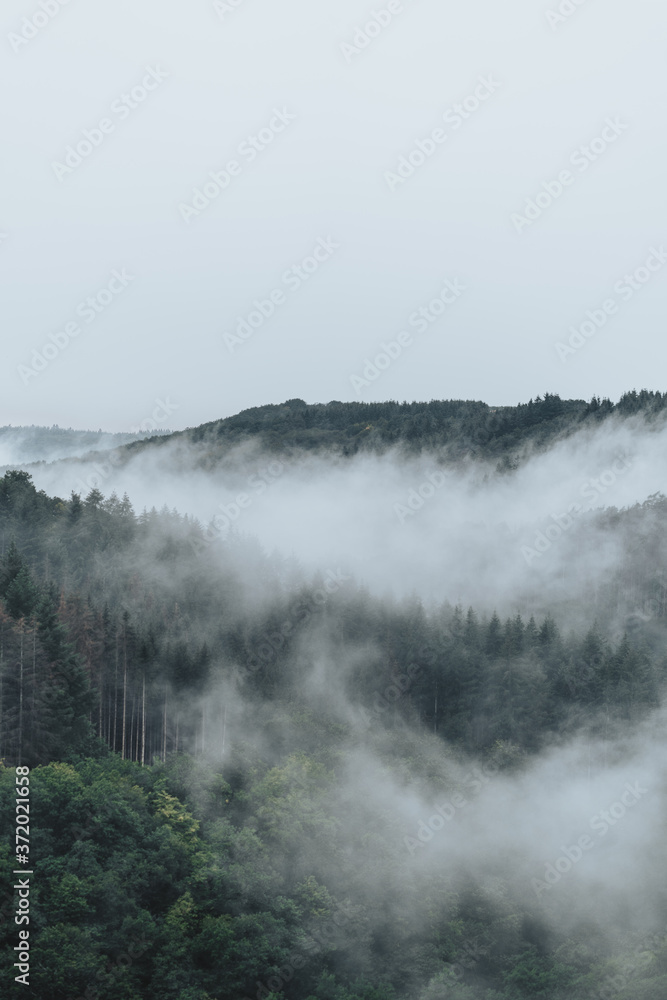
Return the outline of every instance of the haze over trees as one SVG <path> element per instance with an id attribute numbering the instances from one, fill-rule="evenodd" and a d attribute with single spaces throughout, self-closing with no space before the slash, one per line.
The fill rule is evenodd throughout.
<path id="1" fill-rule="evenodd" d="M 497 600 L 466 605 L 417 593 L 401 598 L 375 592 L 336 566 L 308 575 L 292 560 L 238 531 L 216 532 L 167 506 L 136 512 L 130 496 L 104 495 L 101 488 L 59 499 L 37 488 L 29 472 L 13 468 L 0 479 L 0 802 L 3 818 L 13 816 L 14 765 L 30 765 L 36 890 L 31 919 L 31 986 L 13 984 L 12 892 L 3 900 L 2 995 L 113 1000 L 525 1000 L 662 1000 L 667 993 L 667 895 L 665 871 L 663 699 L 667 677 L 667 498 L 658 492 L 626 507 L 593 510 L 571 531 L 596 550 L 614 552 L 590 588 L 574 565 L 550 592 L 508 599 L 499 578 Z M 188 431 L 126 446 L 128 456 L 172 442 L 213 468 L 230 449 L 251 438 L 267 456 L 316 450 L 338 462 L 373 451 L 436 453 L 442 468 L 483 459 L 504 482 L 531 453 L 544 453 L 585 426 L 639 419 L 658 434 L 667 409 L 667 395 L 642 391 L 619 400 L 565 401 L 549 394 L 512 409 L 465 402 L 306 405 L 297 399 Z M 1 886 L 12 886 L 13 846 L 8 835 L 0 845 Z M 593 832 L 591 851 L 575 845 Z"/>

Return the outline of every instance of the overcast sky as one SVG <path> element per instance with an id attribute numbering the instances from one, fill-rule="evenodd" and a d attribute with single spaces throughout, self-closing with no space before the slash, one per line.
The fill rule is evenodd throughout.
<path id="1" fill-rule="evenodd" d="M 654 0 L 559 0 L 519 0 L 445 3 L 440 0 L 227 0 L 41 0 L 4 0 L 0 21 L 4 106 L 0 240 L 4 353 L 0 422 L 130 430 L 167 402 L 166 427 L 191 426 L 267 402 L 455 398 L 511 405 L 547 390 L 576 398 L 619 394 L 633 386 L 664 389 L 667 258 L 665 114 L 667 6 Z"/>

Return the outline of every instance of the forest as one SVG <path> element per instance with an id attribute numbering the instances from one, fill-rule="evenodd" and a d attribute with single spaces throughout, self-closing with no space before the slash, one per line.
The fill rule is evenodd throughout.
<path id="1" fill-rule="evenodd" d="M 16 427 L 8 426 L 0 427 L 0 463 L 11 467 L 15 463 L 51 461 L 61 458 L 81 455 L 93 451 L 121 446 L 130 442 L 143 439 L 145 435 L 140 432 L 128 433 L 106 433 L 101 430 L 95 431 L 77 431 L 70 428 L 33 426 L 27 427 Z"/>
<path id="2" fill-rule="evenodd" d="M 172 434 L 133 443 L 125 452 L 129 457 L 147 448 L 167 446 L 175 441 L 188 445 L 205 444 L 207 458 L 218 460 L 233 446 L 253 438 L 269 453 L 283 453 L 298 449 L 350 456 L 359 452 L 382 452 L 399 446 L 405 453 L 447 449 L 449 460 L 498 456 L 503 458 L 514 449 L 525 450 L 529 445 L 544 448 L 558 439 L 575 433 L 587 425 L 596 425 L 615 416 L 626 417 L 640 412 L 644 419 L 658 419 L 667 407 L 667 394 L 644 389 L 627 392 L 614 404 L 610 399 L 593 396 L 591 400 L 562 400 L 558 394 L 546 392 L 516 406 L 493 407 L 481 401 L 435 400 L 428 402 L 330 402 L 326 404 L 308 404 L 300 399 L 248 409 L 234 416 Z"/>
<path id="3" fill-rule="evenodd" d="M 382 596 L 338 566 L 313 574 L 239 529 L 217 534 L 192 516 L 164 506 L 135 512 L 131 497 L 98 490 L 62 499 L 37 488 L 29 471 L 13 467 L 0 480 L 0 804 L 6 834 L 0 843 L 3 995 L 56 1000 L 477 1000 L 663 1000 L 667 993 L 667 888 L 665 882 L 663 698 L 667 676 L 667 498 L 660 491 L 627 506 L 592 509 L 572 532 L 602 547 L 611 538 L 619 553 L 590 588 L 573 563 L 570 586 L 546 595 L 523 587 L 509 614 L 504 596 L 472 606 L 422 595 Z M 591 426 L 639 418 L 656 434 L 667 407 L 667 394 L 640 392 L 619 400 L 565 401 L 549 394 L 515 408 L 460 402 L 307 405 L 299 400 L 123 448 L 131 455 L 174 439 L 205 449 L 207 463 L 246 436 L 256 437 L 267 455 L 300 449 L 347 457 L 371 450 L 434 451 L 442 466 L 484 458 L 499 482 L 513 475 L 518 464 Z M 16 768 L 30 767 L 32 856 L 35 868 L 30 917 L 31 985 L 14 983 L 13 818 Z M 575 846 L 589 829 L 601 831 L 588 856 Z M 638 788 L 630 807 L 623 788 Z"/>

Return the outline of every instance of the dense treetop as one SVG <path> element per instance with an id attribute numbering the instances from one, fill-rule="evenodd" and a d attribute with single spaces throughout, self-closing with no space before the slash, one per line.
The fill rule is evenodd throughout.
<path id="1" fill-rule="evenodd" d="M 666 497 L 658 494 L 627 509 L 593 512 L 580 529 L 624 545 L 618 568 L 578 597 L 581 626 L 569 626 L 568 593 L 545 612 L 423 604 L 418 598 L 380 600 L 351 578 L 329 588 L 241 535 L 213 536 L 199 523 L 166 508 L 135 513 L 130 498 L 91 492 L 58 499 L 38 490 L 27 471 L 11 470 L 0 481 L 0 878 L 2 995 L 55 1000 L 449 1000 L 663 1000 L 667 992 L 667 895 L 660 879 L 573 925 L 581 900 L 575 873 L 547 901 L 531 890 L 520 859 L 491 854 L 477 865 L 430 864 L 416 834 L 421 813 L 406 817 L 398 803 L 452 801 L 473 764 L 501 776 L 525 775 L 541 753 L 579 737 L 603 751 L 621 734 L 630 738 L 663 702 L 667 674 Z M 481 403 L 283 405 L 255 409 L 180 436 L 228 445 L 256 436 L 268 450 L 326 446 L 349 454 L 362 447 L 460 445 L 463 426 L 470 428 L 465 449 L 497 455 L 618 415 L 659 419 L 666 396 L 630 392 L 620 401 L 564 402 L 549 394 L 520 407 L 492 410 Z M 31 986 L 13 983 L 14 765 L 30 765 L 36 888 L 31 903 Z M 660 873 L 667 859 L 658 833 L 650 864 Z"/>
<path id="2" fill-rule="evenodd" d="M 351 455 L 361 450 L 383 451 L 396 445 L 411 451 L 447 448 L 452 458 L 499 455 L 530 444 L 542 447 L 587 425 L 592 426 L 614 415 L 623 418 L 640 412 L 650 420 L 662 415 L 667 405 L 667 393 L 634 390 L 625 394 L 615 405 L 609 399 L 563 400 L 556 394 L 545 393 L 517 406 L 494 406 L 478 401 L 449 400 L 424 402 L 330 402 L 326 404 L 308 404 L 298 398 L 284 403 L 251 408 L 233 416 L 147 442 L 138 442 L 127 447 L 131 453 L 149 446 L 163 446 L 172 441 L 202 443 L 214 453 L 252 439 L 268 451 L 325 450 Z"/>

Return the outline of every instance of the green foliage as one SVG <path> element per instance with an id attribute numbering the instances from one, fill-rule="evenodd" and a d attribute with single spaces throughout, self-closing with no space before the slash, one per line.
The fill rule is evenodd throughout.
<path id="1" fill-rule="evenodd" d="M 536 752 L 587 724 L 607 732 L 641 718 L 657 704 L 666 674 L 664 652 L 665 600 L 657 572 L 666 561 L 667 500 L 659 494 L 627 511 L 600 513 L 595 526 L 627 540 L 627 565 L 585 605 L 582 628 L 566 633 L 557 608 L 494 611 L 377 601 L 352 581 L 321 603 L 314 599 L 322 581 L 305 582 L 240 538 L 206 541 L 201 526 L 166 509 L 135 515 L 129 499 L 94 491 L 62 501 L 36 490 L 28 474 L 14 471 L 0 479 L 0 528 L 5 547 L 0 563 L 0 758 L 30 763 L 35 824 L 30 843 L 38 866 L 31 906 L 31 987 L 13 985 L 11 899 L 5 901 L 0 971 L 7 995 L 59 1000 L 403 1000 L 587 1000 L 613 980 L 616 1000 L 650 1000 L 667 995 L 664 943 L 652 943 L 639 964 L 628 940 L 615 949 L 545 929 L 511 878 L 489 857 L 476 873 L 423 864 L 405 849 L 405 819 L 378 802 L 383 787 L 442 802 L 458 790 L 454 764 L 472 755 L 508 775 L 521 773 Z M 477 402 L 306 405 L 302 400 L 251 410 L 184 435 L 201 441 L 210 461 L 253 437 L 275 453 L 331 448 L 344 455 L 398 446 L 412 453 L 444 445 L 455 464 L 479 453 L 498 460 L 499 474 L 512 475 L 523 453 L 618 412 L 658 419 L 667 397 L 634 392 L 614 406 L 606 400 L 566 401 L 548 393 L 522 406 L 491 409 Z M 312 696 L 313 661 L 324 647 L 326 670 L 339 671 L 340 699 Z M 8 832 L 14 812 L 14 770 L 0 765 L 0 815 Z M 11 886 L 13 860 L 11 836 L 0 840 L 0 876 Z M 257 604 L 250 610 L 238 566 L 253 566 Z M 358 774 L 358 761 L 373 759 L 375 771 Z M 631 616 L 635 606 L 650 606 L 651 616 Z"/>
<path id="2" fill-rule="evenodd" d="M 550 958 L 538 956 L 535 948 L 530 948 L 518 959 L 511 969 L 502 975 L 508 1000 L 521 1000 L 525 998 L 532 1000 L 551 997 L 569 989 L 574 978 L 572 970 Z"/>

